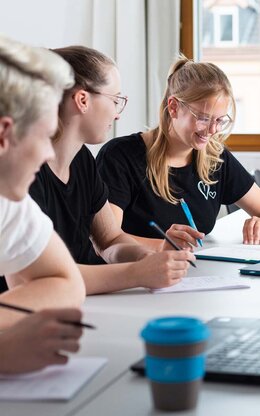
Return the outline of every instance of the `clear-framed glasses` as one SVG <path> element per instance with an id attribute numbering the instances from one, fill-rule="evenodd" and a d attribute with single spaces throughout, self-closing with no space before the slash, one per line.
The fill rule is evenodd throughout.
<path id="1" fill-rule="evenodd" d="M 229 127 L 230 127 L 233 122 L 233 121 L 229 115 L 227 114 L 216 119 L 212 118 L 205 114 L 198 114 L 186 103 L 179 101 L 183 106 L 187 108 L 192 115 L 196 118 L 196 125 L 198 129 L 199 130 L 203 130 L 210 127 L 213 123 L 214 125 L 215 123 L 217 132 L 221 132 L 225 130 Z"/>
<path id="2" fill-rule="evenodd" d="M 105 96 L 112 99 L 114 102 L 116 109 L 117 114 L 121 114 L 124 109 L 127 103 L 128 99 L 128 97 L 126 96 L 122 96 L 110 94 L 100 92 L 92 91 L 90 92 L 92 93 Z"/>

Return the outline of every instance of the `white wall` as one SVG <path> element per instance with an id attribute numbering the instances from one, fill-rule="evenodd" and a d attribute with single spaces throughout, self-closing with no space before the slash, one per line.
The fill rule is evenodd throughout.
<path id="1" fill-rule="evenodd" d="M 90 38 L 90 26 L 88 22 L 91 17 L 88 11 L 90 3 L 88 0 L 0 0 L 0 13 L 1 19 L 0 32 L 10 37 L 37 46 L 52 47 L 50 48 L 65 46 L 72 44 L 86 44 L 86 40 Z"/>
<path id="2" fill-rule="evenodd" d="M 86 46 L 90 46 L 92 38 L 92 27 L 93 23 L 92 10 L 92 0 L 0 0 L 0 14 L 1 18 L 0 33 L 20 41 L 36 46 L 40 46 L 50 48 L 62 47 L 74 44 L 78 44 Z M 93 154 L 96 155 L 101 145 L 89 147 Z"/>
<path id="3" fill-rule="evenodd" d="M 233 152 L 233 154 L 239 161 L 248 171 L 249 173 L 253 174 L 256 169 L 260 169 L 260 152 Z M 222 206 L 218 217 L 219 218 L 227 214 L 226 210 L 226 206 Z"/>
<path id="4" fill-rule="evenodd" d="M 253 173 L 255 169 L 260 169 L 260 152 L 233 152 L 234 155 L 247 170 L 251 173 Z"/>

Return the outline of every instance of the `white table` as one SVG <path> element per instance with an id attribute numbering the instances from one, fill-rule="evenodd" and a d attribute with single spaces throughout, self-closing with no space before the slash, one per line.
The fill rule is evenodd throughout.
<path id="1" fill-rule="evenodd" d="M 260 279 L 244 278 L 252 284 L 250 289 L 207 292 L 164 294 L 151 294 L 143 289 L 134 289 L 107 295 L 92 296 L 87 298 L 85 306 L 86 320 L 98 326 L 98 331 L 86 331 L 82 344 L 81 355 L 96 355 L 108 357 L 109 363 L 74 399 L 67 403 L 20 403 L 0 402 L 0 415 L 17 416 L 44 415 L 53 416 L 68 415 L 83 416 L 111 416 L 137 416 L 156 415 L 161 413 L 153 411 L 147 381 L 134 375 L 128 370 L 129 366 L 143 355 L 143 346 L 138 334 L 146 322 L 150 318 L 166 315 L 192 315 L 207 320 L 216 316 L 253 317 L 260 316 Z M 258 414 L 260 407 L 260 393 L 258 387 L 228 385 L 212 383 L 204 383 L 198 407 L 195 412 L 184 412 L 180 414 L 208 416 L 223 415 L 229 412 L 238 416 L 254 414 Z M 238 211 L 219 220 L 213 232 L 207 239 L 205 246 L 220 243 L 226 244 L 237 242 L 242 242 L 241 231 L 245 216 L 242 211 Z M 206 261 L 197 261 L 197 269 L 190 268 L 189 275 L 206 275 L 213 274 L 237 276 L 241 264 Z"/>

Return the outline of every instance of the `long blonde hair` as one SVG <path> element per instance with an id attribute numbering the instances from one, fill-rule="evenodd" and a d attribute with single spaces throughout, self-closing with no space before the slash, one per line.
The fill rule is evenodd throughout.
<path id="1" fill-rule="evenodd" d="M 198 63 L 188 59 L 185 56 L 181 55 L 178 60 L 170 69 L 168 76 L 166 88 L 162 102 L 160 106 L 160 118 L 159 125 L 151 131 L 152 135 L 152 140 L 147 149 L 147 176 L 150 181 L 153 191 L 159 196 L 171 203 L 176 204 L 180 201 L 172 195 L 174 190 L 169 183 L 169 167 L 167 161 L 167 156 L 169 145 L 169 131 L 171 123 L 171 118 L 168 109 L 168 98 L 173 95 L 179 102 L 190 103 L 213 96 L 219 97 L 225 96 L 230 98 L 232 110 L 232 118 L 233 122 L 230 127 L 225 133 L 212 135 L 206 146 L 201 150 L 195 152 L 196 164 L 197 171 L 200 178 L 205 184 L 213 184 L 217 182 L 211 179 L 212 173 L 216 171 L 222 162 L 220 156 L 224 149 L 224 142 L 229 135 L 235 119 L 235 102 L 231 86 L 227 77 L 223 71 L 215 65 L 211 63 Z"/>

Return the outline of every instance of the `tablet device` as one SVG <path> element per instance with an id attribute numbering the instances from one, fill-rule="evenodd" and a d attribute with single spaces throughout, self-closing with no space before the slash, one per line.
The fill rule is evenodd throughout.
<path id="1" fill-rule="evenodd" d="M 240 269 L 240 274 L 245 275 L 256 276 L 260 276 L 260 263 L 256 263 L 256 264 L 251 265 Z"/>

